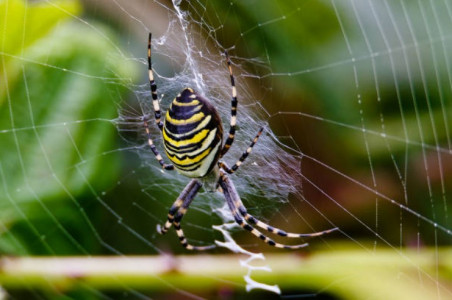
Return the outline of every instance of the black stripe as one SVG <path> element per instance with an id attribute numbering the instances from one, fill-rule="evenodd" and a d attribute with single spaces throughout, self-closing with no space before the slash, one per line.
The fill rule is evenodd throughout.
<path id="1" fill-rule="evenodd" d="M 182 146 L 176 146 L 164 139 L 164 147 L 173 152 L 177 154 L 186 153 L 194 151 L 200 149 L 203 143 L 207 138 L 209 134 L 208 132 L 206 136 L 206 137 L 201 140 L 198 142 L 192 143 Z M 217 138 L 215 136 L 214 138 L 210 144 L 204 149 L 206 149 L 210 147 L 213 149 L 219 142 Z M 185 139 L 178 139 L 181 141 L 189 140 L 189 138 Z"/>
<path id="2" fill-rule="evenodd" d="M 178 155 L 181 153 L 178 153 L 177 157 L 176 155 L 177 159 L 182 160 L 188 158 L 193 159 L 197 157 L 205 151 L 209 150 L 209 153 L 205 156 L 208 156 L 212 150 L 212 149 L 213 148 L 209 147 L 197 154 L 191 155 L 186 155 L 188 154 L 181 156 Z M 190 166 L 188 165 L 179 165 L 182 166 Z M 170 154 L 172 157 L 174 156 Z"/>
<path id="3" fill-rule="evenodd" d="M 244 224 L 243 227 L 245 229 L 249 231 L 252 231 L 253 229 L 253 227 L 248 224 Z"/>
<path id="4" fill-rule="evenodd" d="M 203 104 L 197 104 L 199 105 L 191 106 L 181 106 L 173 105 L 169 111 L 169 114 L 171 118 L 180 120 L 184 120 L 188 119 L 193 116 L 193 115 L 202 111 L 202 106 L 200 109 L 199 106 Z"/>
<path id="5" fill-rule="evenodd" d="M 196 150 L 198 145 L 196 144 L 192 144 L 185 146 L 176 147 L 170 144 L 165 142 L 164 147 L 174 153 L 180 154 L 192 152 Z M 172 155 L 174 154 L 169 154 Z"/>
<path id="6" fill-rule="evenodd" d="M 284 237 L 288 235 L 287 234 L 285 231 L 279 230 L 278 229 L 277 234 Z"/>
<path id="7" fill-rule="evenodd" d="M 196 135 L 207 128 L 209 131 L 206 136 L 207 137 L 212 130 L 216 128 L 213 126 L 212 122 L 209 122 L 206 127 L 202 127 L 198 130 L 194 131 L 188 135 L 177 137 L 179 136 L 175 136 L 175 134 L 185 134 L 195 129 L 197 127 L 195 126 L 190 130 L 188 130 L 184 132 L 180 132 L 180 125 L 172 126 L 170 127 L 176 127 L 172 129 L 174 129 L 179 130 L 178 132 L 171 131 L 166 125 L 164 128 L 165 132 L 168 136 L 170 138 L 176 141 L 182 141 L 191 139 Z"/>
<path id="8" fill-rule="evenodd" d="M 164 147 L 177 154 L 175 155 L 171 155 L 173 154 L 167 152 L 167 155 L 173 156 L 177 156 L 178 159 L 181 160 L 185 158 L 189 158 L 191 159 L 195 158 L 205 151 L 209 150 L 209 153 L 203 158 L 202 158 L 200 162 L 202 162 L 211 152 L 221 141 L 218 141 L 218 139 L 214 138 L 212 142 L 203 150 L 198 153 L 193 155 L 189 155 L 193 150 L 192 151 L 193 147 L 195 151 L 199 149 L 201 146 L 202 141 L 199 143 L 194 144 L 190 144 L 190 145 L 194 145 L 189 148 L 184 146 L 185 150 L 186 151 L 181 151 L 182 146 L 177 149 L 173 149 L 175 148 L 170 144 L 165 142 Z M 216 162 L 215 158 L 212 163 L 212 164 L 216 163 Z M 180 155 L 180 154 L 186 154 L 181 156 Z M 221 148 L 220 146 L 219 149 Z"/>
<path id="9" fill-rule="evenodd" d="M 165 120 L 164 125 L 164 126 L 167 130 L 166 132 L 172 134 L 170 133 L 179 134 L 183 134 L 191 131 L 195 129 L 202 121 L 202 120 L 197 122 L 184 125 L 180 125 L 174 124 Z"/>
<path id="10" fill-rule="evenodd" d="M 200 162 L 189 165 L 183 166 L 184 165 L 179 165 L 175 163 L 174 164 L 179 167 L 180 170 L 186 172 L 191 172 L 196 170 L 200 168 L 201 164 Z"/>
<path id="11" fill-rule="evenodd" d="M 175 165 L 185 172 L 188 172 L 193 171 L 199 168 L 204 161 L 204 160 L 211 152 L 213 148 L 209 147 L 204 150 L 205 151 L 209 150 L 209 153 L 199 161 L 191 164 L 182 165 L 172 161 L 174 165 Z M 197 154 L 193 156 L 184 155 L 182 158 L 176 157 L 181 160 L 187 158 L 193 159 L 200 155 L 203 151 L 202 152 Z M 216 162 L 215 159 L 212 163 L 213 164 L 217 163 Z"/>

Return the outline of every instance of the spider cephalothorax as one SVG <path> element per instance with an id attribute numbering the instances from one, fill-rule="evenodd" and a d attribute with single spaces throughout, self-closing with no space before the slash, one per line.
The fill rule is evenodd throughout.
<path id="1" fill-rule="evenodd" d="M 212 249 L 216 245 L 202 246 L 194 246 L 188 243 L 181 226 L 181 220 L 203 183 L 207 183 L 209 190 L 214 191 L 219 187 L 237 224 L 270 245 L 280 248 L 295 249 L 306 247 L 306 243 L 295 245 L 287 245 L 275 242 L 256 229 L 253 225 L 277 235 L 292 238 L 312 237 L 322 235 L 337 230 L 336 228 L 310 234 L 289 233 L 264 223 L 260 221 L 248 213 L 239 196 L 232 182 L 226 173 L 231 174 L 235 172 L 250 153 L 262 132 L 263 128 L 259 130 L 250 145 L 235 164 L 230 169 L 221 159 L 228 151 L 234 140 L 236 127 L 237 99 L 237 94 L 230 61 L 226 51 L 225 54 L 232 87 L 231 114 L 229 133 L 223 145 L 223 130 L 221 120 L 214 106 L 205 98 L 198 94 L 192 88 L 187 88 L 177 95 L 166 114 L 164 122 L 161 121 L 161 112 L 151 62 L 151 34 L 149 34 L 148 47 L 148 66 L 150 86 L 156 124 L 162 132 L 165 151 L 172 164 L 166 164 L 153 143 L 148 126 L 148 120 L 143 120 L 148 138 L 148 143 L 156 158 L 162 167 L 167 170 L 171 170 L 175 167 L 180 174 L 192 178 L 170 209 L 164 227 L 158 226 L 157 230 L 164 235 L 173 225 L 181 243 L 188 250 L 203 250 Z"/>

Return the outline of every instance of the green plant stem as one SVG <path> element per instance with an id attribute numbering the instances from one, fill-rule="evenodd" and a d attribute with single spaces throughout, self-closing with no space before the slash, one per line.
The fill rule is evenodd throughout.
<path id="1" fill-rule="evenodd" d="M 372 251 L 343 249 L 339 251 L 321 252 L 307 256 L 300 256 L 293 253 L 287 254 L 266 254 L 266 261 L 252 261 L 252 265 L 269 265 L 273 272 L 253 271 L 250 276 L 256 281 L 279 285 L 281 289 L 320 291 L 329 293 L 344 299 L 359 299 L 365 295 L 372 295 L 371 299 L 435 299 L 441 296 L 445 299 L 451 297 L 452 267 L 452 249 L 441 249 L 437 251 L 428 249 L 418 251 L 404 250 L 397 251 L 393 249 Z M 68 290 L 83 287 L 108 290 L 129 288 L 154 291 L 170 290 L 175 287 L 192 292 L 217 289 L 226 286 L 243 289 L 244 284 L 243 276 L 247 274 L 247 270 L 241 266 L 239 261 L 248 258 L 235 255 L 200 255 L 178 256 L 162 256 L 90 257 L 3 257 L 0 269 L 0 283 L 5 289 L 28 288 Z"/>

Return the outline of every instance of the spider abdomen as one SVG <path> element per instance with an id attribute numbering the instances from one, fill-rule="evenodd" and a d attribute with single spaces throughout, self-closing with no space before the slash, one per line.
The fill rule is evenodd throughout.
<path id="1" fill-rule="evenodd" d="M 166 114 L 162 132 L 163 136 L 165 152 L 174 165 L 177 170 L 183 175 L 196 178 L 206 176 L 213 168 L 218 161 L 222 144 L 223 131 L 222 127 L 221 120 L 216 110 L 208 100 L 199 95 L 190 88 L 186 88 L 175 98 Z"/>

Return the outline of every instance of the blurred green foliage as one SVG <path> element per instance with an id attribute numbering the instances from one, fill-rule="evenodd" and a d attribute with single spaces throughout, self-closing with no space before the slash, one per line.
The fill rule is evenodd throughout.
<path id="1" fill-rule="evenodd" d="M 273 131 L 282 136 L 291 136 L 296 146 L 304 153 L 401 203 L 406 204 L 422 215 L 449 227 L 452 216 L 449 208 L 452 189 L 450 154 L 452 125 L 451 53 L 452 43 L 444 34 L 451 25 L 448 4 L 406 1 L 284 1 L 265 0 L 261 1 L 209 1 L 207 5 L 193 8 L 193 15 L 205 7 L 207 23 L 214 28 L 222 28 L 214 32 L 225 47 L 235 47 L 231 52 L 239 57 L 258 57 L 264 61 L 264 67 L 245 61 L 238 61 L 253 75 L 273 75 L 258 79 L 261 103 L 271 113 L 294 111 L 293 115 L 272 118 L 270 122 Z M 416 218 L 404 213 L 403 221 L 398 217 L 399 213 L 385 200 L 378 200 L 378 211 L 375 202 L 378 197 L 343 178 L 305 159 L 302 173 L 353 213 L 365 220 L 385 218 L 379 221 L 379 230 L 391 242 L 398 243 L 400 235 L 395 229 L 401 221 L 406 232 L 403 243 L 407 244 L 416 239 L 415 231 L 429 232 L 432 227 L 419 229 Z M 350 217 L 331 214 L 332 218 L 350 232 L 360 227 Z M 430 234 L 422 234 L 424 243 L 437 243 Z M 440 243 L 449 244 L 450 236 L 441 234 Z M 317 203 L 321 197 L 317 191 L 313 191 L 315 196 L 308 199 Z M 325 198 L 326 206 L 334 210 L 335 205 Z M 305 184 L 305 193 L 309 195 L 310 184 Z M 304 218 L 310 219 L 309 213 L 302 209 Z M 223 17 L 217 18 L 218 12 L 225 12 Z"/>
<path id="2" fill-rule="evenodd" d="M 111 57 L 111 44 L 105 39 L 100 39 L 96 33 L 84 29 L 83 25 L 70 16 L 80 14 L 80 6 L 77 1 L 59 1 L 57 6 L 44 2 L 33 3 L 16 0 L 0 2 L 1 23 L 0 32 L 6 32 L 2 39 L 1 58 L 2 82 L 0 92 L 0 178 L 0 218 L 4 233 L 0 239 L 2 251 L 17 254 L 74 254 L 95 251 L 88 246 L 95 245 L 87 240 L 86 232 L 91 230 L 85 221 L 88 217 L 96 214 L 85 201 L 84 196 L 91 189 L 97 191 L 110 184 L 118 176 L 119 162 L 116 154 L 102 155 L 106 151 L 115 149 L 116 128 L 110 121 L 118 115 L 111 99 L 120 97 L 126 90 L 125 85 L 118 84 L 121 78 L 131 78 L 135 72 L 123 58 Z M 99 25 L 98 30 L 103 31 L 114 41 L 113 34 Z"/>
<path id="3" fill-rule="evenodd" d="M 270 83 L 274 90 L 272 99 L 264 103 L 272 111 L 296 111 L 317 113 L 326 118 L 348 125 L 362 127 L 361 116 L 367 129 L 382 132 L 382 115 L 384 119 L 386 134 L 404 139 L 403 124 L 407 127 L 410 140 L 420 140 L 418 128 L 421 123 L 425 144 L 436 144 L 432 128 L 429 124 L 433 118 L 438 141 L 442 144 L 447 144 L 446 127 L 452 127 L 452 95 L 448 78 L 451 66 L 447 64 L 446 52 L 450 47 L 450 42 L 442 37 L 434 25 L 445 27 L 449 22 L 447 13 L 435 14 L 431 10 L 447 9 L 443 3 L 428 9 L 414 2 L 388 4 L 389 12 L 383 3 L 377 2 L 364 4 L 351 1 L 282 1 L 265 0 L 261 1 L 210 1 L 207 10 L 213 14 L 217 11 L 228 11 L 228 18 L 208 19 L 213 28 L 225 28 L 216 32 L 226 46 L 233 45 L 235 53 L 242 57 L 259 57 L 268 61 L 274 75 Z M 362 133 L 358 130 L 338 135 L 334 143 L 345 147 L 348 152 L 346 162 L 362 162 L 367 164 L 368 154 L 363 145 Z M 380 136 L 368 135 L 372 158 L 388 159 L 387 150 L 384 139 Z M 396 155 L 403 154 L 406 149 L 405 142 L 391 143 L 391 149 Z M 426 32 L 425 20 L 432 22 L 430 32 Z M 415 17 L 424 9 L 425 19 Z M 394 28 L 388 14 L 391 14 L 398 32 Z M 413 29 L 414 37 L 407 27 L 409 23 Z M 412 15 L 405 16 L 402 6 Z M 373 14 L 381 17 L 378 23 Z M 419 44 L 416 50 L 414 38 Z M 358 77 L 354 78 L 354 66 Z M 337 130 L 337 123 L 331 130 Z M 442 121 L 446 117 L 449 123 Z M 437 63 L 433 63 L 434 55 Z"/>

